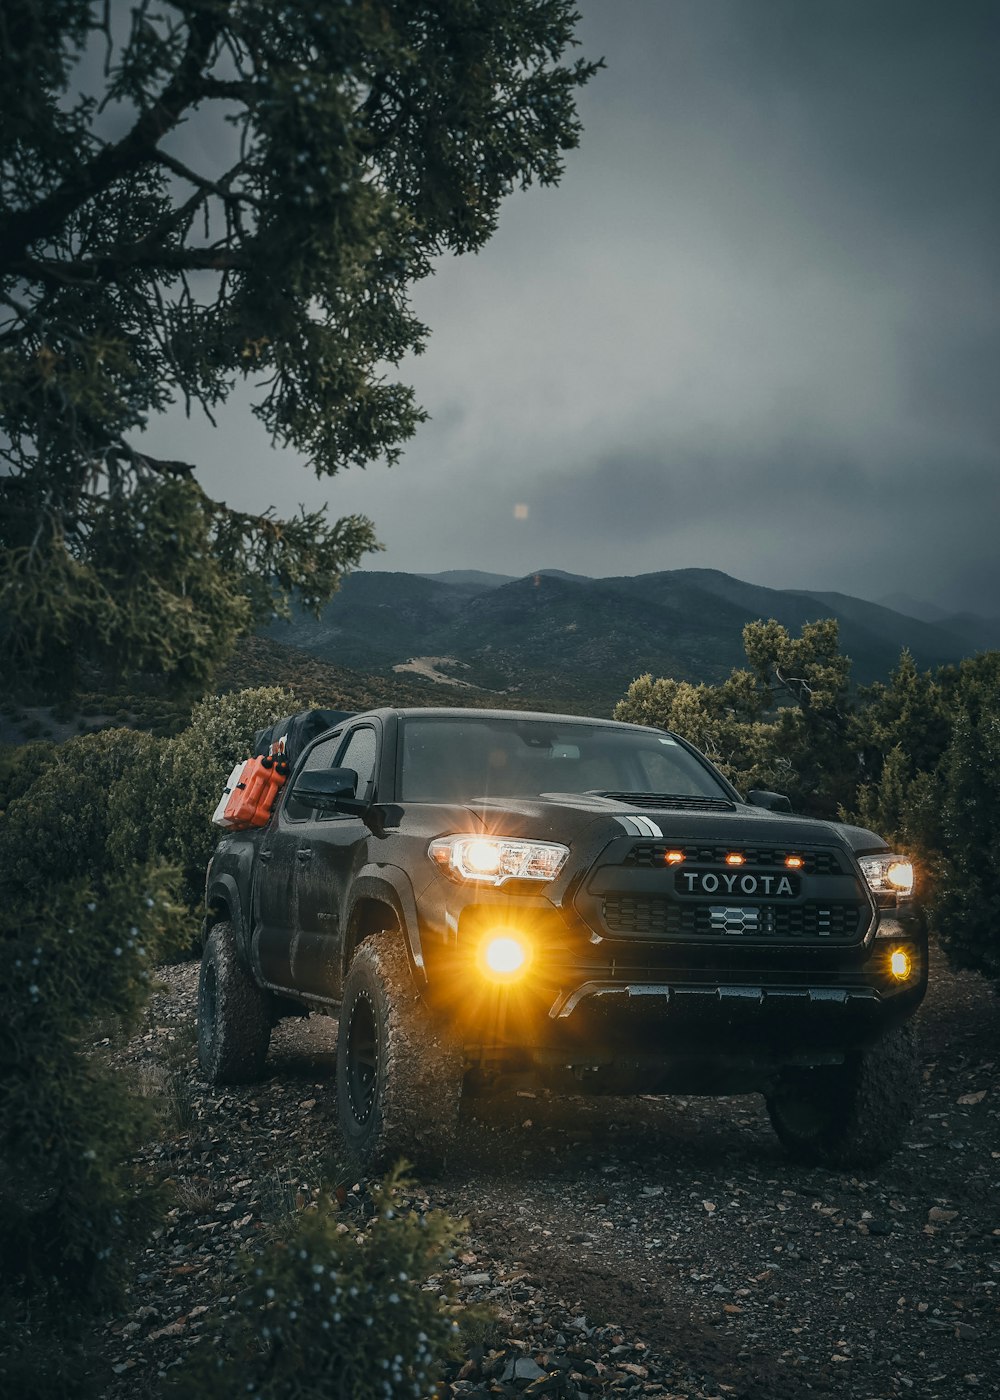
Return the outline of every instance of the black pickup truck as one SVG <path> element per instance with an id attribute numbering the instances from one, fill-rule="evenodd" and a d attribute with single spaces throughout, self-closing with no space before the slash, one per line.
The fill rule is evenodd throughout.
<path id="1" fill-rule="evenodd" d="M 798 1159 L 832 1165 L 873 1165 L 899 1146 L 912 1116 L 920 1079 L 911 1018 L 927 988 L 927 946 L 912 910 L 913 866 L 868 830 L 791 815 L 787 798 L 763 791 L 744 797 L 690 744 L 666 731 L 604 720 L 500 710 L 381 709 L 342 719 L 302 751 L 265 827 L 222 836 L 208 868 L 206 933 L 199 996 L 199 1053 L 204 1072 L 214 1083 L 248 1080 L 261 1074 L 273 1024 L 282 1016 L 317 1010 L 338 1014 L 337 1107 L 346 1148 L 356 1163 L 375 1167 L 401 1154 L 426 1165 L 441 1159 L 454 1129 L 463 1088 L 531 1070 L 544 1084 L 570 1092 L 723 1094 L 762 1091 L 778 1137 Z"/>

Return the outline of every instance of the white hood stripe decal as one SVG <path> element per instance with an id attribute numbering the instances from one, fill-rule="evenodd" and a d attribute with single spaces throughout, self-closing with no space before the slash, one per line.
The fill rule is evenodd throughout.
<path id="1" fill-rule="evenodd" d="M 645 816 L 618 814 L 617 819 L 628 835 L 656 838 L 662 837 L 662 831 L 655 822 Z"/>

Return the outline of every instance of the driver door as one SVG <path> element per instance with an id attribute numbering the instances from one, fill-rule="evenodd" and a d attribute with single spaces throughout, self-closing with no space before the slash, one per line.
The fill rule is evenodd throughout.
<path id="1" fill-rule="evenodd" d="M 358 815 L 332 811 L 319 814 L 309 825 L 309 852 L 303 851 L 295 872 L 297 906 L 300 935 L 292 951 L 292 975 L 296 988 L 331 1001 L 339 999 L 346 910 L 354 872 L 367 862 L 371 832 Z M 345 737 L 344 745 L 330 765 L 354 770 L 358 776 L 354 795 L 361 801 L 373 801 L 382 727 L 376 722 L 367 722 L 353 728 Z"/>

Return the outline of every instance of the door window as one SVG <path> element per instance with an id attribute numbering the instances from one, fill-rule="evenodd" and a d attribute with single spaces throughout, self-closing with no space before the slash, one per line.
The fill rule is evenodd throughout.
<path id="1" fill-rule="evenodd" d="M 374 728 L 367 726 L 353 730 L 338 760 L 338 766 L 356 771 L 358 778 L 355 795 L 359 800 L 368 801 L 373 799 L 377 749 L 377 740 Z"/>
<path id="2" fill-rule="evenodd" d="M 322 739 L 309 750 L 299 772 L 309 772 L 331 767 L 335 753 L 344 736 L 339 732 L 329 737 Z M 284 815 L 291 820 L 302 820 L 310 816 L 313 810 L 310 804 L 294 799 L 290 791 L 284 806 Z"/>

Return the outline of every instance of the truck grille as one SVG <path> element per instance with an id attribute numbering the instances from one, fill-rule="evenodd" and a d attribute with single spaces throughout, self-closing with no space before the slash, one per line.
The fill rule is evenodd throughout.
<path id="1" fill-rule="evenodd" d="M 750 905 L 680 904 L 655 895 L 609 895 L 603 901 L 603 920 L 608 933 L 621 937 L 698 939 L 734 937 L 789 941 L 853 941 L 861 934 L 862 917 L 867 924 L 868 911 L 853 903 L 754 904 Z"/>
<path id="2" fill-rule="evenodd" d="M 731 844 L 724 846 L 701 846 L 670 844 L 662 842 L 642 841 L 635 843 L 625 856 L 621 864 L 635 868 L 663 868 L 668 851 L 681 851 L 686 862 L 724 865 L 726 855 L 735 850 L 745 856 L 746 870 L 784 868 L 787 856 L 798 856 L 803 860 L 802 873 L 821 875 L 848 873 L 835 852 L 824 850 L 796 850 L 773 847 L 747 847 Z"/>

